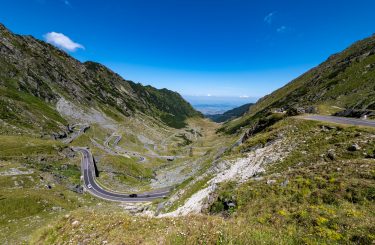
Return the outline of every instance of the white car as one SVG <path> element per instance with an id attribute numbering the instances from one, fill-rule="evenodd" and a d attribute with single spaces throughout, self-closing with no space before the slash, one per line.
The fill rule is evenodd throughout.
<path id="1" fill-rule="evenodd" d="M 93 187 L 91 186 L 93 185 L 89 184 L 86 186 L 90 189 Z"/>

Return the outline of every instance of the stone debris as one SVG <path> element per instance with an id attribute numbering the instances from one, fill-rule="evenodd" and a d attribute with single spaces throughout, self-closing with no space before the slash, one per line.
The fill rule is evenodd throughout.
<path id="1" fill-rule="evenodd" d="M 73 226 L 77 226 L 81 223 L 77 220 L 74 221 L 70 224 Z"/>
<path id="2" fill-rule="evenodd" d="M 353 144 L 347 148 L 349 152 L 350 151 L 357 151 L 361 149 L 358 145 L 359 144 Z"/>
<path id="3" fill-rule="evenodd" d="M 24 170 L 20 170 L 17 168 L 11 168 L 5 171 L 1 172 L 0 171 L 0 176 L 9 176 L 26 175 L 34 173 L 32 172 L 34 171 L 30 169 Z"/>
<path id="4" fill-rule="evenodd" d="M 206 187 L 193 194 L 185 203 L 185 204 L 174 211 L 169 213 L 161 214 L 157 217 L 171 217 L 182 216 L 190 214 L 196 214 L 201 212 L 210 196 L 217 188 L 219 183 L 227 181 L 235 181 L 238 183 L 242 183 L 251 178 L 264 171 L 264 167 L 275 162 L 283 159 L 291 150 L 292 146 L 287 144 L 283 144 L 281 140 L 277 140 L 271 144 L 262 148 L 260 148 L 246 154 L 246 157 L 235 159 L 237 160 L 223 161 L 217 163 L 204 175 L 197 178 L 198 181 L 209 175 L 215 175 L 215 177 L 208 181 Z M 181 192 L 177 192 L 170 200 L 177 200 L 183 193 L 183 189 Z"/>
<path id="5" fill-rule="evenodd" d="M 276 183 L 276 180 L 272 179 L 268 180 L 267 180 L 266 184 L 267 182 L 267 185 L 272 185 Z"/>

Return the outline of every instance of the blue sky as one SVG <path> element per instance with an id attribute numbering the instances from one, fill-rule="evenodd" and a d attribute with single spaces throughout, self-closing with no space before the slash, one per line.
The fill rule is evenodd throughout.
<path id="1" fill-rule="evenodd" d="M 0 9 L 0 21 L 14 32 L 22 34 L 29 34 L 57 45 L 65 45 L 66 51 L 81 61 L 91 60 L 103 63 L 127 79 L 161 88 L 165 87 L 179 92 L 184 95 L 247 97 L 259 97 L 271 92 L 324 60 L 330 55 L 343 49 L 355 41 L 369 36 L 375 32 L 375 1 L 369 0 L 310 1 L 298 0 L 273 1 L 227 0 L 127 0 L 120 1 L 69 0 L 3 0 Z"/>

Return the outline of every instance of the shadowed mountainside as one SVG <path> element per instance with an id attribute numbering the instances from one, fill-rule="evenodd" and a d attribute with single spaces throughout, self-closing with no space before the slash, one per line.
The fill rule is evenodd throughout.
<path id="1" fill-rule="evenodd" d="M 234 108 L 223 113 L 222 114 L 206 115 L 207 118 L 209 118 L 215 122 L 219 122 L 217 123 L 223 122 L 237 118 L 244 115 L 249 109 L 253 104 L 254 103 L 248 103 L 241 106 Z"/>

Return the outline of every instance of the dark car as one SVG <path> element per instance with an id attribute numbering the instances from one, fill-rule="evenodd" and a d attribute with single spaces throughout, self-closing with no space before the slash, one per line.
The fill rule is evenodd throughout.
<path id="1" fill-rule="evenodd" d="M 139 195 L 135 194 L 130 194 L 129 197 L 131 198 L 135 198 Z"/>

